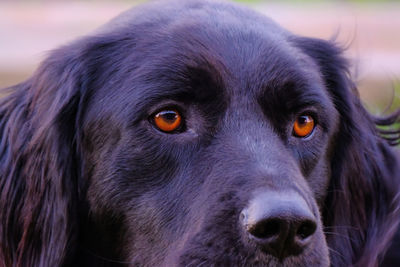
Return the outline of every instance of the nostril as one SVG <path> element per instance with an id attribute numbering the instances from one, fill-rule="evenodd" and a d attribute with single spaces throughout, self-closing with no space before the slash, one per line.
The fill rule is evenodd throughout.
<path id="1" fill-rule="evenodd" d="M 239 217 L 243 228 L 248 233 L 249 242 L 258 246 L 261 251 L 274 256 L 281 260 L 287 257 L 301 254 L 311 244 L 317 240 L 312 236 L 317 232 L 318 226 L 318 222 L 316 217 L 312 212 L 307 203 L 302 197 L 295 193 L 291 194 L 279 194 L 275 192 L 265 192 L 255 196 L 249 203 L 247 207 L 243 209 Z"/>
<path id="2" fill-rule="evenodd" d="M 262 239 L 267 239 L 276 236 L 278 236 L 282 230 L 281 223 L 278 219 L 270 219 L 268 220 L 264 220 L 256 224 L 256 225 L 249 229 L 250 234 L 257 238 Z"/>
<path id="3" fill-rule="evenodd" d="M 315 222 L 310 220 L 306 220 L 306 221 L 300 223 L 300 224 L 297 230 L 296 235 L 298 237 L 302 240 L 303 240 L 307 238 L 315 233 L 317 227 Z"/>

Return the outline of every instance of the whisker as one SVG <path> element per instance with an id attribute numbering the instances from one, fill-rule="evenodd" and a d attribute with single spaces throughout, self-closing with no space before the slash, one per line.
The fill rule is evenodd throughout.
<path id="1" fill-rule="evenodd" d="M 342 254 L 337 251 L 333 249 L 328 247 L 328 250 L 331 252 L 333 252 L 344 260 L 345 260 L 345 258 Z"/>
<path id="2" fill-rule="evenodd" d="M 338 236 L 345 239 L 352 241 L 354 241 L 354 239 L 350 238 L 350 237 L 339 233 L 333 232 L 328 232 L 324 231 L 324 234 L 326 234 Z"/>

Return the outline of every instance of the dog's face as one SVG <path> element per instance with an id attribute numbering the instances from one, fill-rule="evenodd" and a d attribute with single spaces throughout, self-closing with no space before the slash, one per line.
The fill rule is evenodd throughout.
<path id="1" fill-rule="evenodd" d="M 85 146 L 93 148 L 85 160 L 90 167 L 88 197 L 93 216 L 121 219 L 115 227 L 125 230 L 117 241 L 125 244 L 123 253 L 131 263 L 170 266 L 174 264 L 261 265 L 282 263 L 286 266 L 326 266 L 330 263 L 319 210 L 326 194 L 330 171 L 329 153 L 337 127 L 338 116 L 317 64 L 297 46 L 295 39 L 268 20 L 237 8 L 219 10 L 220 5 L 200 5 L 186 9 L 187 14 L 174 18 L 160 12 L 159 17 L 168 20 L 161 28 L 157 26 L 138 32 L 126 27 L 125 39 L 108 48 L 119 57 L 107 58 L 106 66 L 99 65 L 103 77 L 90 101 L 84 127 Z"/>
<path id="2" fill-rule="evenodd" d="M 341 56 L 341 50 L 329 42 L 296 36 L 284 30 L 268 19 L 244 8 L 228 4 L 204 1 L 185 1 L 185 3 L 151 4 L 126 13 L 95 34 L 53 52 L 31 79 L 11 89 L 13 93 L 0 104 L 0 172 L 4 179 L 0 179 L 0 265 L 34 266 L 101 265 L 162 266 L 347 266 L 354 264 L 369 266 L 376 264 L 388 245 L 399 221 L 397 180 L 400 174 L 398 160 L 375 128 L 376 124 L 391 125 L 398 115 L 375 121 L 362 107 L 348 74 L 347 63 Z M 381 130 L 392 144 L 398 142 L 398 132 Z"/>

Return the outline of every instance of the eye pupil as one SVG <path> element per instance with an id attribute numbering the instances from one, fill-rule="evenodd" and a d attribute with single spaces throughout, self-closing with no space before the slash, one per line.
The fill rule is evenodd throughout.
<path id="1" fill-rule="evenodd" d="M 175 111 L 163 111 L 159 113 L 163 120 L 164 120 L 169 123 L 172 123 L 177 119 L 178 115 Z"/>
<path id="2" fill-rule="evenodd" d="M 306 122 L 309 122 L 311 117 L 309 116 L 300 116 L 298 119 L 299 126 L 300 125 L 304 126 L 308 123 Z"/>

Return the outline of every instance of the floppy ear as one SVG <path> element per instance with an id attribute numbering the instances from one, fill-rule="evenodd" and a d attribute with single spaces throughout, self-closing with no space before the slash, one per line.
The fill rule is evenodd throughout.
<path id="1" fill-rule="evenodd" d="M 399 118 L 398 113 L 386 118 L 378 119 L 373 118 L 363 107 L 360 101 L 357 90 L 350 78 L 347 62 L 341 56 L 342 50 L 330 42 L 315 39 L 303 38 L 297 38 L 295 42 L 300 49 L 311 57 L 318 65 L 335 106 L 340 115 L 340 122 L 339 129 L 332 147 L 331 175 L 329 188 L 323 209 L 323 215 L 326 234 L 329 247 L 332 266 L 348 266 L 352 264 L 359 266 L 376 266 L 387 248 L 399 222 L 399 185 L 400 177 L 399 160 L 389 145 L 399 143 L 399 130 L 382 132 L 389 135 L 386 140 L 379 135 L 378 125 L 391 125 Z"/>
<path id="2" fill-rule="evenodd" d="M 0 102 L 0 132 L 1 136 L 0 155 L 0 266 L 60 266 L 68 263 L 63 260 L 75 253 L 75 243 L 79 233 L 77 217 L 79 196 L 78 185 L 82 165 L 80 155 L 80 119 L 88 81 L 84 79 L 86 70 L 80 52 L 69 46 L 54 52 L 41 66 L 31 79 L 21 84 L 7 89 L 9 95 Z"/>

